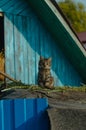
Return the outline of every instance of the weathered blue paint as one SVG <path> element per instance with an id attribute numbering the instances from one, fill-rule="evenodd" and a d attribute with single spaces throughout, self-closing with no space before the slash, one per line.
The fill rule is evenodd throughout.
<path id="1" fill-rule="evenodd" d="M 25 0 L 10 0 L 12 1 L 8 0 L 0 0 L 0 12 L 6 12 L 14 14 L 22 14 L 22 11 L 23 13 L 25 9 L 26 10 L 27 7 L 28 9 L 28 5 L 26 1 L 25 3 Z M 26 14 L 24 14 L 24 15 L 25 15 Z"/>
<path id="2" fill-rule="evenodd" d="M 6 60 L 6 72 L 14 78 L 23 82 L 27 84 L 37 84 L 38 65 L 38 63 L 40 55 L 44 56 L 45 57 L 52 57 L 52 75 L 54 76 L 55 82 L 55 86 L 70 85 L 79 85 L 80 81 L 82 82 L 79 76 L 72 66 L 65 57 L 55 42 L 51 37 L 47 30 L 44 29 L 44 28 L 33 13 L 31 14 L 32 18 L 28 16 L 28 17 L 14 15 L 12 14 L 5 13 L 5 19 L 4 17 L 5 27 L 5 42 Z"/>
<path id="3" fill-rule="evenodd" d="M 28 7 L 26 8 L 25 9 L 26 5 L 24 1 L 25 0 L 18 0 L 18 1 L 15 6 L 12 6 L 14 3 L 16 1 L 12 0 L 14 2 L 10 2 L 8 7 L 8 4 L 3 6 L 3 4 L 1 9 L 5 12 L 4 15 L 4 21 L 5 43 L 5 47 L 6 65 L 5 63 L 6 73 L 8 74 L 14 78 L 18 80 L 20 80 L 24 83 L 29 84 L 37 84 L 38 66 L 39 59 L 40 55 L 44 56 L 45 57 L 52 57 L 52 76 L 54 76 L 55 84 L 55 86 L 72 85 L 72 86 L 79 85 L 80 85 L 81 82 L 83 82 L 80 76 L 79 75 L 64 55 L 64 54 L 60 49 L 58 46 L 58 45 L 54 40 L 53 38 L 40 22 L 36 15 L 33 12 L 30 8 L 28 4 Z M 2 4 L 4 3 L 2 2 L 1 2 Z M 23 6 L 22 4 L 23 1 Z M 21 7 L 19 6 L 22 5 Z M 21 8 L 16 8 L 19 7 Z M 59 39 L 58 42 L 59 44 Z"/>
<path id="4" fill-rule="evenodd" d="M 28 129 L 33 130 L 49 130 L 49 123 L 48 116 L 46 110 L 48 106 L 48 103 L 46 99 L 16 99 L 12 100 L 1 100 L 0 103 L 0 130 L 30 130 Z"/>

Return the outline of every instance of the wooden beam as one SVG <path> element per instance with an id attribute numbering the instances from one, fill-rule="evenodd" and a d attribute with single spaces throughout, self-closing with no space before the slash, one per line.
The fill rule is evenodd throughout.
<path id="1" fill-rule="evenodd" d="M 0 71 L 0 74 L 4 76 L 4 77 L 9 79 L 10 80 L 14 82 L 18 82 L 17 83 L 20 81 L 14 79 L 7 74 L 3 72 Z"/>

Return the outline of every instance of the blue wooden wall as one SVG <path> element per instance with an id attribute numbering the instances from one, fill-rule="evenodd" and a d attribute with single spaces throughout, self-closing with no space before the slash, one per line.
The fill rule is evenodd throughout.
<path id="1" fill-rule="evenodd" d="M 46 99 L 17 99 L 13 100 L 1 100 L 0 103 L 0 130 L 49 130 L 49 122 L 48 115 L 46 111 L 47 107 L 48 107 L 48 103 Z"/>
<path id="2" fill-rule="evenodd" d="M 52 57 L 52 68 L 51 73 L 52 71 L 52 76 L 54 76 L 55 84 L 55 86 L 70 85 L 74 86 L 76 85 L 80 85 L 80 84 L 82 81 L 80 77 L 76 71 L 66 58 L 58 46 L 58 43 L 55 42 L 53 38 L 45 28 L 40 22 L 36 15 L 34 14 L 32 10 L 28 7 L 28 9 L 23 11 L 22 14 L 13 14 L 6 12 L 4 15 L 4 20 L 5 40 L 5 47 L 6 65 L 5 63 L 6 73 L 8 74 L 14 78 L 18 80 L 20 80 L 24 83 L 29 84 L 37 84 L 38 64 L 40 55 L 44 56 L 45 57 Z"/>

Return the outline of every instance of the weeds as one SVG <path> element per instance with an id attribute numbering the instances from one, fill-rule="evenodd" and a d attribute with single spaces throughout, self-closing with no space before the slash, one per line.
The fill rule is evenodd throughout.
<path id="1" fill-rule="evenodd" d="M 61 93 L 68 92 L 86 92 L 86 85 L 82 86 L 66 86 L 60 87 L 58 86 L 54 87 L 54 89 L 53 90 L 45 88 L 44 86 L 44 88 L 37 85 L 27 85 L 20 82 L 18 83 L 12 82 L 7 84 L 7 88 L 21 89 L 25 89 L 34 90 L 32 91 L 37 90 L 42 91 L 40 90 L 45 91 L 49 93 L 54 92 L 63 92 Z"/>

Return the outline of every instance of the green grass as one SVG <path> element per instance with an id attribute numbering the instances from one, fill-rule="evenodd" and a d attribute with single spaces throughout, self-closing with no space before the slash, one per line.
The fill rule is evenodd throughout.
<path id="1" fill-rule="evenodd" d="M 67 92 L 71 91 L 80 92 L 86 92 L 86 85 L 82 86 L 78 86 L 80 87 L 75 86 L 71 87 L 73 86 L 68 87 L 70 86 L 57 87 L 55 87 L 55 91 L 65 92 L 69 91 Z M 54 91 L 54 90 L 53 89 L 53 91 Z"/>
<path id="2" fill-rule="evenodd" d="M 46 88 L 43 88 L 37 85 L 26 85 L 20 82 L 18 83 L 10 82 L 12 83 L 7 84 L 7 88 L 14 89 L 28 89 L 33 91 L 36 90 L 41 90 L 39 91 L 43 90 L 41 91 L 46 91 L 50 93 L 51 92 L 69 92 L 73 91 L 78 92 L 86 92 L 86 85 L 80 86 L 79 87 L 75 86 L 71 87 L 73 86 L 62 86 L 64 87 L 57 86 L 53 88 L 55 89 L 51 90 Z"/>

